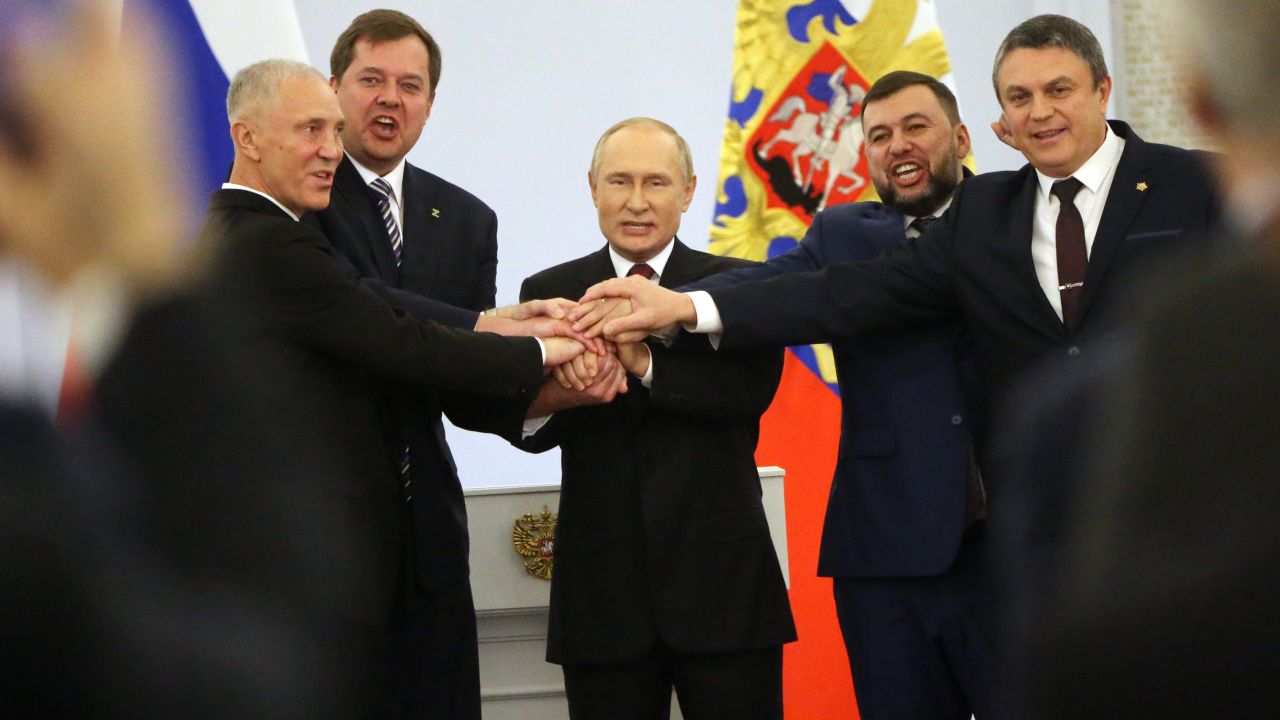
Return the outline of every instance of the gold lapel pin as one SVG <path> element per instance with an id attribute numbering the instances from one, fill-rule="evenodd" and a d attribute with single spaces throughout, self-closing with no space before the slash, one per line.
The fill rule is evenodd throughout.
<path id="1" fill-rule="evenodd" d="M 434 218 L 438 218 L 440 217 L 440 213 L 439 209 L 433 208 L 432 209 L 432 217 Z"/>
<path id="2" fill-rule="evenodd" d="M 1148 185 L 1145 181 L 1141 181 L 1136 184 L 1136 189 L 1140 192 L 1144 192 L 1148 189 Z"/>

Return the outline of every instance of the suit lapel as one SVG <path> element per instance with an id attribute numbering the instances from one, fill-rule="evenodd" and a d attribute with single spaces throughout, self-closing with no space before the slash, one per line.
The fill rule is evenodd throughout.
<path id="1" fill-rule="evenodd" d="M 363 233 L 363 242 L 371 255 L 382 279 L 398 287 L 400 278 L 400 271 L 396 265 L 388 234 L 382 219 L 378 204 L 350 159 L 344 156 L 335 177 L 334 197 L 344 204 L 348 215 L 357 218 Z"/>
<path id="2" fill-rule="evenodd" d="M 1014 259 L 1018 279 L 1023 291 L 1030 298 L 1034 309 L 1030 309 L 1032 324 L 1056 339 L 1065 337 L 1065 327 L 1047 298 L 1038 278 L 1031 250 L 1035 203 L 1038 190 L 1037 177 L 1033 169 L 1029 166 L 1025 169 L 1026 177 L 1019 195 L 1012 205 L 1005 240 L 1009 244 L 1005 249 Z"/>
<path id="3" fill-rule="evenodd" d="M 1125 138 L 1126 143 L 1115 173 L 1092 246 L 1087 267 L 1084 289 L 1080 302 L 1080 318 L 1086 318 L 1089 306 L 1105 276 L 1108 268 L 1145 199 L 1145 193 L 1137 189 L 1148 168 L 1148 155 L 1145 151 L 1145 143 L 1123 123 L 1113 121 L 1113 130 Z"/>
<path id="4" fill-rule="evenodd" d="M 697 268 L 694 262 L 696 255 L 676 237 L 673 241 L 673 248 L 663 272 L 659 280 L 659 286 L 666 288 L 676 288 L 690 283 L 699 278 L 695 277 Z"/>
<path id="5" fill-rule="evenodd" d="M 432 181 L 410 165 L 406 164 L 402 188 L 404 216 L 403 231 L 405 239 L 402 269 L 405 286 L 414 288 L 416 292 L 430 293 L 437 287 L 444 222 L 438 215 L 449 209 L 436 207 L 435 192 Z"/>
<path id="6" fill-rule="evenodd" d="M 576 268 L 573 277 L 573 281 L 576 285 L 577 297 L 569 298 L 575 300 L 583 294 L 593 285 L 607 279 L 615 278 L 616 274 L 606 245 L 600 250 L 585 257 L 583 262 Z"/>

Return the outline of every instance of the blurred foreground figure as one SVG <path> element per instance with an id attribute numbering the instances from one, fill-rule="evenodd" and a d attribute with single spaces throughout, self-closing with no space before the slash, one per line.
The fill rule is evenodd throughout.
<path id="1" fill-rule="evenodd" d="M 1280 16 L 1270 0 L 1246 0 L 1224 7 L 1208 0 L 1174 2 L 1178 46 L 1188 48 L 1187 85 L 1190 111 L 1224 152 L 1217 167 L 1230 204 L 1223 258 L 1188 269 L 1161 285 L 1145 318 L 1115 356 L 1116 384 L 1085 382 L 1067 402 L 1107 403 L 1113 415 L 1098 435 L 1102 452 L 1080 477 L 1075 512 L 1067 518 L 1062 591 L 1052 609 L 1023 640 L 1016 661 L 1025 671 L 1009 718 L 1255 717 L 1274 704 L 1274 680 L 1280 676 L 1280 621 L 1276 617 L 1280 588 L 1273 575 L 1280 560 L 1280 449 L 1274 434 L 1280 426 L 1280 145 L 1280 101 L 1271 81 L 1280 74 Z"/>
<path id="2" fill-rule="evenodd" d="M 331 586 L 364 582 L 358 574 L 338 578 L 323 558 L 357 551 L 329 496 L 325 453 L 291 456 L 280 450 L 293 430 L 254 412 L 250 401 L 277 380 L 266 361 L 241 364 L 219 333 L 223 307 L 196 291 L 198 276 L 179 263 L 185 197 L 178 190 L 163 113 L 150 113 L 173 97 L 151 57 L 159 54 L 145 33 L 111 50 L 106 19 L 87 12 L 56 38 L 44 37 L 5 56 L 6 106 L 0 136 L 0 253 L 34 268 L 48 282 L 74 294 L 92 318 L 76 345 L 89 376 L 75 421 L 57 430 L 31 409 L 0 405 L 0 689 L 8 715 L 31 717 L 353 717 L 364 648 L 329 600 Z"/>

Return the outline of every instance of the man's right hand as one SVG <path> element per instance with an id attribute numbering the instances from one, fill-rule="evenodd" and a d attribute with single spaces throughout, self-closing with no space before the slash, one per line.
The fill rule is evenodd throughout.
<path id="1" fill-rule="evenodd" d="M 626 393 L 628 380 L 626 371 L 613 354 L 606 354 L 599 362 L 599 370 L 592 384 L 581 389 L 567 387 L 557 380 L 549 380 L 544 383 L 537 396 L 528 409 L 527 416 L 531 418 L 544 417 L 562 410 L 589 405 L 607 404 L 613 401 L 617 394 Z"/>
<path id="2" fill-rule="evenodd" d="M 678 323 L 694 323 L 697 319 L 695 308 L 688 295 L 667 289 L 639 276 L 607 280 L 592 286 L 582 298 L 579 306 L 569 313 L 569 317 L 574 323 L 574 328 L 589 338 L 603 336 L 615 342 L 637 342 L 650 333 L 669 329 Z M 628 298 L 633 311 L 629 315 L 610 318 L 613 308 L 606 308 L 607 303 L 597 302 L 604 298 Z"/>

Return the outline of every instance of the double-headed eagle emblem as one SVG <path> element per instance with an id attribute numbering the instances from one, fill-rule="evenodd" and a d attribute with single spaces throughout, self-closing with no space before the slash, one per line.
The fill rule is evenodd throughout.
<path id="1" fill-rule="evenodd" d="M 514 551 L 522 557 L 525 569 L 531 575 L 546 580 L 551 580 L 554 560 L 555 533 L 557 520 L 557 515 L 550 512 L 545 504 L 540 516 L 526 514 L 515 521 L 512 533 Z"/>

